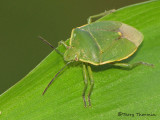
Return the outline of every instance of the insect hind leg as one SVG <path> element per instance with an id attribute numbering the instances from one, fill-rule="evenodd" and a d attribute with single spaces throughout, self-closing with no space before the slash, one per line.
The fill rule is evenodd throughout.
<path id="1" fill-rule="evenodd" d="M 89 106 L 91 106 L 91 102 L 90 97 L 93 90 L 94 84 L 94 80 L 93 79 L 91 67 L 88 65 L 88 70 L 90 81 L 90 85 L 91 83 L 90 89 L 88 94 L 88 98 Z"/>
<path id="2" fill-rule="evenodd" d="M 144 65 L 153 67 L 155 65 L 143 62 L 137 62 L 132 64 L 126 63 L 111 63 L 112 65 L 125 68 L 130 69 L 131 69 L 140 65 Z"/>
<path id="3" fill-rule="evenodd" d="M 91 23 L 93 18 L 104 17 L 102 16 L 108 15 L 116 11 L 117 10 L 113 9 L 108 11 L 105 10 L 105 12 L 102 12 L 102 13 L 91 16 L 87 19 L 89 25 Z"/>
<path id="4" fill-rule="evenodd" d="M 87 106 L 86 103 L 85 94 L 88 86 L 88 82 L 87 73 L 86 66 L 87 65 L 83 64 L 83 71 L 84 83 L 85 85 L 83 91 L 82 96 L 84 103 L 85 108 Z"/>

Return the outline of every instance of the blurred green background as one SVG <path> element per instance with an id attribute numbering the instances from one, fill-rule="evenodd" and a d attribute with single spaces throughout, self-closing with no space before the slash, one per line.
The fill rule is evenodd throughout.
<path id="1" fill-rule="evenodd" d="M 87 23 L 87 18 L 91 15 L 97 14 L 105 10 L 116 9 L 132 4 L 145 1 L 147 0 L 65 0 L 22 0 L 0 0 L 0 94 L 2 93 L 21 79 L 53 50 L 37 38 L 38 34 L 42 36 L 55 46 L 57 47 L 57 43 L 61 40 L 65 40 L 70 37 L 70 33 L 73 28 L 80 26 Z"/>

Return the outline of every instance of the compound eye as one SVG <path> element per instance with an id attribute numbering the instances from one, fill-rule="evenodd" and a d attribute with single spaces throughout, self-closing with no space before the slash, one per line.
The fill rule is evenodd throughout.
<path id="1" fill-rule="evenodd" d="M 79 56 L 75 55 L 75 61 L 78 61 L 78 57 Z"/>

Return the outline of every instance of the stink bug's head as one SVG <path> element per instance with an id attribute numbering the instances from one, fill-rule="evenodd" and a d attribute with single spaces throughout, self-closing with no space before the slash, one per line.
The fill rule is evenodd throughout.
<path id="1" fill-rule="evenodd" d="M 78 61 L 78 53 L 76 49 L 73 48 L 75 47 L 71 47 L 67 49 L 64 54 L 64 60 L 67 61 Z"/>

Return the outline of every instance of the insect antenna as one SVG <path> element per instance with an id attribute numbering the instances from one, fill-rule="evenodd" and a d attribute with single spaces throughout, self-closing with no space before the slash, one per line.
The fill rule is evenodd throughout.
<path id="1" fill-rule="evenodd" d="M 71 60 L 70 62 L 69 62 L 62 68 L 61 69 L 54 77 L 49 83 L 43 92 L 42 95 L 44 95 L 48 88 L 52 83 L 55 79 L 61 72 L 64 68 L 72 62 Z"/>
<path id="2" fill-rule="evenodd" d="M 53 46 L 46 40 L 42 37 L 40 36 L 38 36 L 38 38 L 48 45 L 55 50 L 55 51 L 63 56 L 63 53 L 62 53 Z"/>

